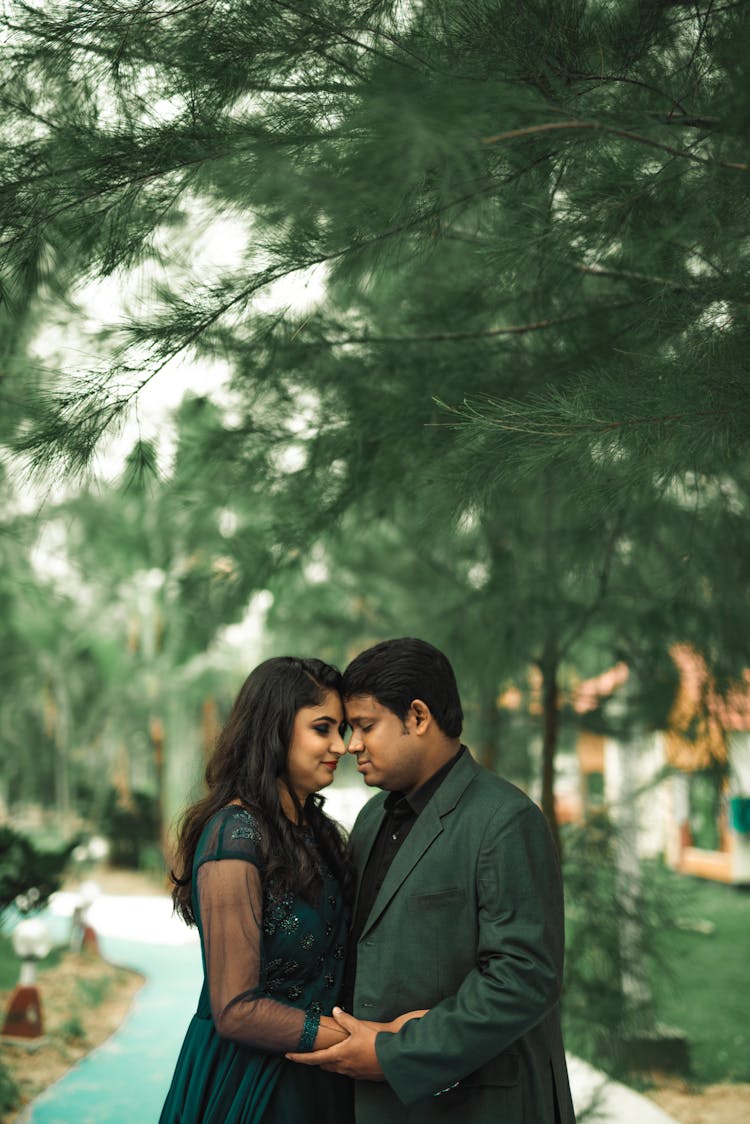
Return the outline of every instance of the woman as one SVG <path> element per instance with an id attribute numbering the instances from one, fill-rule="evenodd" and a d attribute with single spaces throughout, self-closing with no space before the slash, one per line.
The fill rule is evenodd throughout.
<path id="1" fill-rule="evenodd" d="M 208 794 L 187 811 L 180 830 L 173 897 L 176 909 L 188 924 L 197 924 L 201 939 L 204 981 L 196 1013 L 190 1023 L 159 1124 L 312 1124 L 326 1120 L 346 1124 L 353 1119 L 349 1079 L 285 1060 L 284 1052 L 316 1050 L 340 1041 L 345 1035 L 329 1014 L 338 997 L 345 957 L 346 905 L 349 878 L 340 831 L 322 810 L 322 799 L 314 793 L 331 783 L 338 761 L 345 752 L 339 671 L 323 662 L 282 657 L 259 664 L 242 686 L 206 771 Z"/>

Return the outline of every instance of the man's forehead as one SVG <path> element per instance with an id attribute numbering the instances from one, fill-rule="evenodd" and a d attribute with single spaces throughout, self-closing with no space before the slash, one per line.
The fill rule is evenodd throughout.
<path id="1" fill-rule="evenodd" d="M 344 698 L 345 713 L 349 720 L 355 720 L 366 717 L 371 717 L 377 714 L 387 712 L 387 708 L 380 704 L 374 696 L 370 695 L 357 695 Z"/>

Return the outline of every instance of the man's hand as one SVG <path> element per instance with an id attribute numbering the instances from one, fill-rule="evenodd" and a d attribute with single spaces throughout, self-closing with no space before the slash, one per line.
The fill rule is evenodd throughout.
<path id="1" fill-rule="evenodd" d="M 327 1049 L 304 1053 L 289 1053 L 285 1057 L 300 1064 L 318 1066 L 325 1070 L 354 1078 L 373 1081 L 383 1081 L 384 1077 L 375 1052 L 375 1039 L 379 1029 L 375 1025 L 363 1022 L 336 1007 L 332 1011 L 335 1021 L 350 1035 L 343 1041 Z"/>

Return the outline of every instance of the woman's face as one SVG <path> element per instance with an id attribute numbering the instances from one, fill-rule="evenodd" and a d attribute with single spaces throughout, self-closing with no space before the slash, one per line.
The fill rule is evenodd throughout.
<path id="1" fill-rule="evenodd" d="M 347 752 L 342 735 L 345 725 L 342 701 L 337 691 L 328 691 L 320 704 L 302 708 L 296 714 L 287 761 L 287 774 L 290 785 L 301 803 L 312 793 L 331 784 L 339 759 Z"/>

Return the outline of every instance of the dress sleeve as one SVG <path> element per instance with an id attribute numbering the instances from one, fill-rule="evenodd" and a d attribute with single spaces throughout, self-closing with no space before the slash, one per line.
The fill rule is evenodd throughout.
<path id="1" fill-rule="evenodd" d="M 259 869 L 248 857 L 238 858 L 220 858 L 203 861 L 198 870 L 196 880 L 209 994 L 213 1021 L 220 1036 L 268 1053 L 307 1052 L 313 1048 L 320 1016 L 271 998 L 264 993 L 262 930 L 263 893 Z"/>

